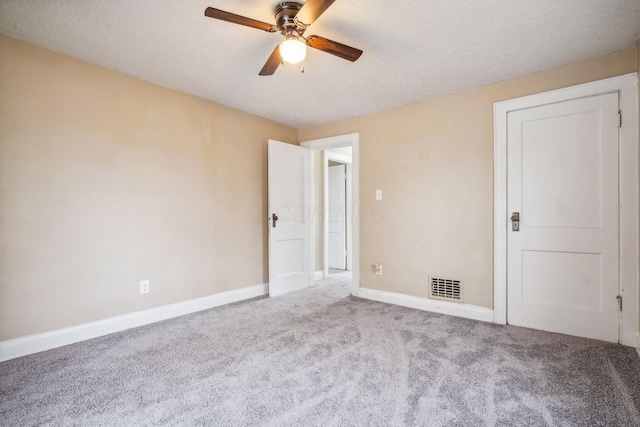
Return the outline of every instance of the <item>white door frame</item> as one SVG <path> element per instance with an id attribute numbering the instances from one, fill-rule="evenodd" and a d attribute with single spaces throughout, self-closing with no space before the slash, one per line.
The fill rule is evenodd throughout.
<path id="1" fill-rule="evenodd" d="M 622 112 L 622 121 L 619 133 L 619 219 L 620 259 L 619 264 L 620 294 L 623 298 L 623 308 L 620 319 L 620 342 L 625 345 L 636 346 L 636 336 L 640 329 L 638 320 L 639 304 L 638 225 L 638 79 L 637 72 L 625 75 L 571 87 L 495 103 L 494 108 L 494 323 L 507 324 L 507 231 L 508 223 L 507 198 L 507 112 L 573 99 L 615 92 L 620 94 L 619 107 Z"/>
<path id="2" fill-rule="evenodd" d="M 353 261 L 352 276 L 352 295 L 357 296 L 360 280 L 359 234 L 360 230 L 359 217 L 359 207 L 360 203 L 359 192 L 359 133 L 353 133 L 342 135 L 300 142 L 300 145 L 313 151 L 350 146 L 352 147 L 352 201 L 351 206 L 352 228 L 352 257 Z M 311 265 L 315 265 L 315 227 L 312 226 L 311 235 Z M 311 162 L 311 177 L 310 181 L 311 189 L 314 190 L 314 162 Z M 323 255 L 323 270 L 328 274 L 328 257 Z M 311 197 L 311 212 L 315 212 L 315 197 Z M 311 268 L 312 281 L 315 281 L 314 272 L 315 268 Z M 327 221 L 327 216 L 325 213 L 323 222 Z M 325 211 L 327 206 L 325 198 Z M 328 224 L 323 228 L 326 230 Z M 326 180 L 324 187 L 327 187 Z M 315 223 L 315 214 L 314 219 L 313 223 Z"/>
<path id="3" fill-rule="evenodd" d="M 346 165 L 345 171 L 347 178 L 346 203 L 347 208 L 353 204 L 352 190 L 349 179 L 353 172 L 351 167 L 352 159 L 347 156 L 326 150 L 323 151 L 323 204 L 324 208 L 323 221 L 323 275 L 326 279 L 329 274 L 329 236 L 328 227 L 329 187 L 329 182 L 328 172 L 330 160 L 341 163 Z M 345 232 L 348 237 L 351 232 L 351 225 L 349 219 L 349 212 L 347 210 L 345 220 Z M 346 238 L 346 247 L 348 255 L 352 253 L 351 243 L 353 239 Z M 347 266 L 352 263 L 349 260 Z"/>

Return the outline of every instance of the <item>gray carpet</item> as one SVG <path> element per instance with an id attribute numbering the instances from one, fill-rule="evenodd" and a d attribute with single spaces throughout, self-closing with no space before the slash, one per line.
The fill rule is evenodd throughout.
<path id="1" fill-rule="evenodd" d="M 272 426 L 337 425 L 372 426 L 421 425 L 438 426 L 565 425 L 640 426 L 640 359 L 633 348 L 514 327 L 496 325 L 419 311 L 350 297 L 347 274 L 338 274 L 309 289 L 272 299 L 263 298 L 218 308 L 14 360 L 0 364 L 0 423 L 4 426 L 43 425 L 263 425 Z"/>

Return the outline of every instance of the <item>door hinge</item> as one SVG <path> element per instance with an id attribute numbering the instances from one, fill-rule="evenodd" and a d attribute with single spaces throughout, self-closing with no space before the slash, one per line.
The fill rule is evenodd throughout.
<path id="1" fill-rule="evenodd" d="M 617 301 L 617 305 L 618 311 L 622 311 L 622 296 L 619 295 L 616 297 Z"/>
<path id="2" fill-rule="evenodd" d="M 621 110 L 618 110 L 617 117 L 617 127 L 620 128 L 621 128 L 622 121 L 622 117 Z"/>

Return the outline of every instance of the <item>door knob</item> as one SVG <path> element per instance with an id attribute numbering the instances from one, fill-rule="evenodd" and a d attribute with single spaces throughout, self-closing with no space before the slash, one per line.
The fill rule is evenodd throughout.
<path id="1" fill-rule="evenodd" d="M 278 219 L 278 217 L 274 212 L 272 215 L 272 227 L 276 228 L 276 223 Z"/>
<path id="2" fill-rule="evenodd" d="M 512 231 L 516 231 L 515 232 L 519 231 L 519 224 L 520 220 L 519 216 L 519 212 L 514 212 L 511 217 L 512 225 Z"/>

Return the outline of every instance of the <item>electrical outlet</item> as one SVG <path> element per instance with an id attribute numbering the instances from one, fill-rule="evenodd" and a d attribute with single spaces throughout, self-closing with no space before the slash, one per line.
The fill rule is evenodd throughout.
<path id="1" fill-rule="evenodd" d="M 144 294 L 149 293 L 150 289 L 150 281 L 148 280 L 144 280 L 140 281 L 140 294 Z"/>
<path id="2" fill-rule="evenodd" d="M 374 268 L 375 274 L 381 276 L 382 274 L 382 264 L 376 263 L 378 264 L 374 264 Z"/>

